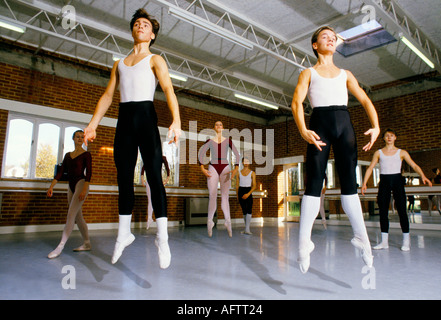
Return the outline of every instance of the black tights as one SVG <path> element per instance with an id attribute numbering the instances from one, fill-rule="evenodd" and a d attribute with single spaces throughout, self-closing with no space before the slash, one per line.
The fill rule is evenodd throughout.
<path id="1" fill-rule="evenodd" d="M 242 199 L 242 196 L 247 193 L 251 190 L 251 187 L 239 187 L 238 192 L 238 194 L 239 202 L 243 212 L 243 215 L 248 214 L 252 214 L 253 199 L 252 194 L 246 199 Z"/>
<path id="2" fill-rule="evenodd" d="M 357 156 L 357 146 L 355 133 L 351 122 L 349 113 L 346 106 L 331 106 L 327 107 L 317 107 L 313 109 L 313 113 L 310 120 L 309 128 L 314 131 L 320 136 L 320 140 L 326 143 L 326 146 L 322 146 L 322 151 L 318 150 L 314 144 L 309 144 L 307 148 L 306 167 L 306 184 L 305 195 L 320 197 L 328 161 L 330 150 L 332 144 L 334 155 L 336 168 L 340 179 L 341 191 L 341 195 L 350 195 L 357 194 L 356 174 Z"/>
<path id="3" fill-rule="evenodd" d="M 117 170 L 117 177 L 119 192 L 119 198 L 118 202 L 120 215 L 131 215 L 134 205 L 134 170 L 136 165 L 139 148 L 147 176 L 147 180 L 151 190 L 151 199 L 156 218 L 167 217 L 167 202 L 165 188 L 163 184 L 161 171 L 162 169 L 162 148 L 160 136 L 157 124 L 157 117 L 153 103 L 150 101 L 143 101 L 139 102 L 130 102 L 120 103 L 119 113 L 114 142 L 114 159 Z"/>
<path id="4" fill-rule="evenodd" d="M 388 215 L 391 196 L 391 192 L 393 193 L 393 197 L 395 201 L 395 205 L 399 216 L 401 228 L 403 233 L 409 233 L 409 223 L 408 216 L 406 210 L 406 197 L 404 185 L 404 180 L 401 174 L 396 174 L 380 175 L 380 181 L 378 191 L 378 195 L 377 199 L 379 207 L 380 219 L 380 224 L 381 232 L 387 233 L 389 229 L 389 222 Z"/>

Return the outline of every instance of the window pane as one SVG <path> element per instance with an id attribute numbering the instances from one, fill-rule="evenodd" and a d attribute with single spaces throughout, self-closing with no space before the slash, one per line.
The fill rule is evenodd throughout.
<path id="1" fill-rule="evenodd" d="M 57 125 L 46 123 L 39 126 L 38 141 L 36 160 L 36 172 L 35 174 L 36 178 L 54 178 L 54 167 L 57 162 L 60 129 Z"/>
<path id="2" fill-rule="evenodd" d="M 65 129 L 64 140 L 63 157 L 64 159 L 64 155 L 68 152 L 74 151 L 75 147 L 72 137 L 74 132 L 78 130 L 82 130 L 81 128 L 73 126 L 71 126 L 66 128 Z M 83 143 L 83 147 L 86 151 L 85 145 Z"/>
<path id="3" fill-rule="evenodd" d="M 6 157 L 4 169 L 4 176 L 9 177 L 29 177 L 29 162 L 32 143 L 33 125 L 30 121 L 19 119 L 14 119 L 9 122 L 9 132 L 7 144 Z"/>

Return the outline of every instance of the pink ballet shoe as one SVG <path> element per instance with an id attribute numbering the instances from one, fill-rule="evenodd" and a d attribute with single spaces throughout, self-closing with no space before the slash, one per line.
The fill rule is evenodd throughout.
<path id="1" fill-rule="evenodd" d="M 212 230 L 214 226 L 214 222 L 212 220 L 208 220 L 210 221 L 207 221 L 207 226 L 208 236 L 211 237 L 212 237 Z"/>

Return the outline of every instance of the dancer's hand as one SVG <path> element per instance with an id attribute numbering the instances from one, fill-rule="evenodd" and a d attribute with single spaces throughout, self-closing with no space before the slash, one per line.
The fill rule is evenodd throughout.
<path id="1" fill-rule="evenodd" d="M 86 198 L 87 190 L 85 192 L 84 190 L 79 194 L 78 198 L 81 202 L 82 201 Z"/>
<path id="2" fill-rule="evenodd" d="M 364 152 L 365 151 L 369 151 L 372 147 L 374 144 L 380 133 L 380 129 L 378 128 L 372 128 L 370 129 L 363 134 L 366 135 L 371 135 L 371 137 L 370 142 L 363 147 Z"/>
<path id="3" fill-rule="evenodd" d="M 361 191 L 362 195 L 365 195 L 365 190 L 366 192 L 367 188 L 366 184 L 363 184 L 361 188 Z"/>
<path id="4" fill-rule="evenodd" d="M 87 147 L 88 143 L 88 141 L 93 142 L 96 137 L 96 131 L 95 129 L 88 126 L 84 130 L 84 143 Z"/>
<path id="5" fill-rule="evenodd" d="M 174 121 L 169 128 L 168 137 L 170 139 L 169 144 L 173 143 L 177 143 L 181 134 L 181 127 L 179 123 L 177 123 Z"/>
<path id="6" fill-rule="evenodd" d="M 210 172 L 204 168 L 201 169 L 204 175 L 208 178 L 212 177 L 211 176 Z"/>
<path id="7" fill-rule="evenodd" d="M 423 184 L 427 184 L 426 183 L 431 187 L 432 187 L 432 183 L 428 178 L 424 176 L 425 177 L 422 177 Z"/>
<path id="8" fill-rule="evenodd" d="M 302 132 L 301 135 L 305 141 L 306 140 L 309 144 L 314 144 L 317 148 L 318 150 L 322 151 L 322 146 L 327 146 L 325 145 L 327 144 L 320 140 L 320 138 L 318 134 L 311 130 L 305 130 L 305 132 Z"/>
<path id="9" fill-rule="evenodd" d="M 53 193 L 53 191 L 52 187 L 50 187 L 47 192 L 47 196 L 50 197 L 52 197 Z"/>

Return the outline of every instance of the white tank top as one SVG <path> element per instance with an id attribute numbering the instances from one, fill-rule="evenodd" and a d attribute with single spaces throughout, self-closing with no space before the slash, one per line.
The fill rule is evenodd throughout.
<path id="1" fill-rule="evenodd" d="M 241 171 L 239 171 L 240 177 L 239 186 L 242 187 L 251 187 L 252 185 L 252 171 L 250 171 L 248 175 L 244 176 L 242 175 Z"/>
<path id="2" fill-rule="evenodd" d="M 127 66 L 124 62 L 125 59 L 120 60 L 118 64 L 120 91 L 120 98 L 121 102 L 140 101 L 153 101 L 155 90 L 158 82 L 150 66 L 150 60 L 153 54 L 144 58 L 133 66 Z"/>
<path id="3" fill-rule="evenodd" d="M 402 161 L 400 155 L 400 153 L 401 149 L 398 149 L 398 150 L 394 155 L 388 156 L 383 153 L 381 149 L 380 150 L 380 162 L 379 160 L 380 166 L 380 174 L 396 174 L 401 173 L 401 167 Z"/>
<path id="4" fill-rule="evenodd" d="M 311 70 L 311 78 L 309 87 L 308 92 L 308 97 L 312 107 L 314 108 L 316 107 L 337 106 L 347 106 L 348 102 L 347 77 L 346 71 L 342 69 L 340 73 L 337 77 L 331 78 L 327 78 L 320 76 L 318 72 L 312 67 L 308 69 Z"/>

